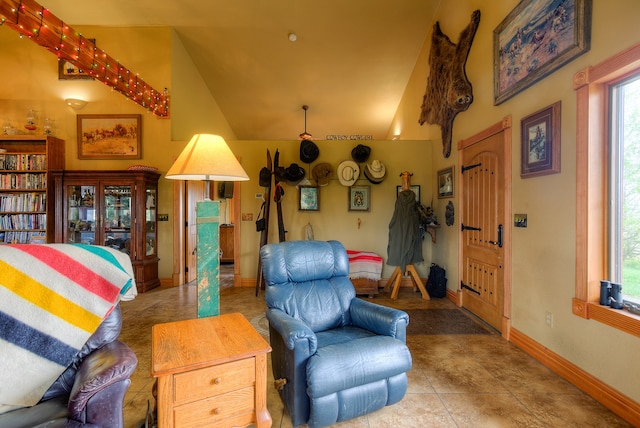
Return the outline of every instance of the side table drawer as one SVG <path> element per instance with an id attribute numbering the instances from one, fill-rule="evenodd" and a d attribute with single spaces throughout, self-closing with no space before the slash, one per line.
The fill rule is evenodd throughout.
<path id="1" fill-rule="evenodd" d="M 174 375 L 174 405 L 178 405 L 225 393 L 249 386 L 253 386 L 255 379 L 255 358 L 247 358 L 247 359 L 236 361 L 215 366 L 191 371 Z"/>
<path id="2" fill-rule="evenodd" d="M 190 403 L 174 408 L 174 427 L 181 427 L 204 426 L 210 427 L 221 426 L 228 426 L 229 419 L 246 419 L 250 422 L 254 421 L 254 406 L 255 400 L 253 387 L 249 387 L 230 392 L 219 396 Z"/>

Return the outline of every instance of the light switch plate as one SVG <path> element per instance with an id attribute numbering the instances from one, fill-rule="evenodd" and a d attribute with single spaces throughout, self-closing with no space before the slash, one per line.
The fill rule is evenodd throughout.
<path id="1" fill-rule="evenodd" d="M 514 214 L 514 227 L 525 228 L 527 228 L 527 214 Z"/>

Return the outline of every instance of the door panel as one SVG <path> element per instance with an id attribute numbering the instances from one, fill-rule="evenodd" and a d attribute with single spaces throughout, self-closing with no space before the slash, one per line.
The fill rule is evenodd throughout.
<path id="1" fill-rule="evenodd" d="M 461 154 L 461 171 L 462 207 L 461 222 L 462 244 L 461 283 L 462 305 L 501 332 L 503 327 L 505 278 L 504 260 L 505 250 L 504 244 L 505 210 L 505 175 L 503 146 L 505 137 L 499 132 L 465 148 Z"/>
<path id="2" fill-rule="evenodd" d="M 202 181 L 185 181 L 186 190 L 185 209 L 185 225 L 186 229 L 185 234 L 186 239 L 185 248 L 185 265 L 186 269 L 185 276 L 185 283 L 195 281 L 197 277 L 196 250 L 196 239 L 197 235 L 196 216 L 196 202 L 204 199 L 205 189 L 205 183 Z"/>

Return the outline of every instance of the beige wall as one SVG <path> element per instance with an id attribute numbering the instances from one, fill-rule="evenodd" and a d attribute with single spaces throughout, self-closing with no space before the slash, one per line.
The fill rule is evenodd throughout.
<path id="1" fill-rule="evenodd" d="M 590 51 L 556 71 L 549 76 L 498 106 L 493 106 L 493 30 L 517 4 L 518 0 L 504 1 L 457 0 L 442 3 L 437 17 L 444 32 L 457 42 L 459 32 L 467 25 L 472 10 L 480 9 L 482 14 L 480 24 L 468 60 L 466 70 L 474 89 L 475 100 L 467 112 L 462 113 L 454 120 L 453 143 L 471 136 L 510 115 L 513 119 L 512 166 L 512 213 L 528 213 L 528 228 L 512 230 L 512 326 L 636 401 L 640 401 L 640 367 L 637 363 L 640 347 L 638 338 L 596 322 L 583 319 L 571 314 L 575 282 L 575 172 L 576 99 L 572 84 L 574 74 L 585 67 L 596 64 L 614 54 L 640 41 L 640 32 L 631 30 L 637 27 L 637 19 L 640 15 L 640 2 L 633 0 L 593 1 L 593 21 Z M 520 179 L 520 119 L 559 100 L 562 102 L 561 173 L 537 178 Z M 436 148 L 440 140 L 439 128 L 433 126 L 419 127 L 417 120 L 428 73 L 428 54 L 431 43 L 427 40 L 389 134 L 401 126 L 403 138 L 435 140 L 432 166 L 434 171 L 457 161 L 455 149 L 446 161 Z M 457 230 L 445 229 L 444 238 L 451 250 L 441 251 L 439 242 L 433 259 L 452 267 L 457 263 Z M 545 325 L 545 311 L 553 312 L 553 329 Z M 452 282 L 453 273 L 449 270 L 449 287 L 456 288 L 458 281 Z"/>
<path id="2" fill-rule="evenodd" d="M 436 198 L 432 190 L 434 177 L 430 170 L 431 156 L 425 141 L 366 141 L 372 150 L 369 160 L 378 159 L 384 163 L 387 170 L 387 178 L 380 184 L 372 184 L 362 175 L 355 185 L 369 185 L 371 192 L 371 212 L 348 212 L 348 188 L 344 186 L 334 177 L 328 186 L 320 188 L 320 212 L 298 211 L 298 189 L 294 186 L 284 184 L 285 195 L 282 200 L 282 210 L 288 240 L 304 239 L 304 227 L 311 223 L 316 240 L 339 239 L 348 249 L 372 251 L 386 258 L 387 254 L 389 223 L 393 215 L 397 186 L 401 185 L 400 172 L 407 170 L 414 174 L 411 181 L 412 185 L 421 185 L 421 201 L 428 205 Z M 306 169 L 307 177 L 312 178 L 309 165 L 300 163 L 299 152 L 300 142 L 296 140 L 274 142 L 254 141 L 234 141 L 229 144 L 236 155 L 241 157 L 243 166 L 251 178 L 249 182 L 242 182 L 242 213 L 253 213 L 255 220 L 262 201 L 256 194 L 262 194 L 263 188 L 259 186 L 258 173 L 266 162 L 266 149 L 270 150 L 272 157 L 279 150 L 280 164 L 287 167 L 294 162 Z M 242 278 L 255 278 L 260 234 L 255 231 L 253 220 L 241 223 L 242 251 Z M 320 162 L 328 162 L 336 169 L 342 160 L 349 159 L 352 148 L 357 145 L 358 141 L 316 141 L 320 151 L 319 159 L 312 164 L 311 168 Z M 427 235 L 422 245 L 425 262 L 416 264 L 416 269 L 426 278 L 432 254 L 438 248 Z M 275 203 L 271 203 L 270 242 L 277 242 L 278 238 Z M 383 277 L 389 278 L 394 267 L 384 265 Z"/>
<path id="3" fill-rule="evenodd" d="M 372 157 L 381 159 L 389 169 L 388 179 L 381 185 L 372 185 L 371 213 L 347 212 L 347 190 L 336 181 L 321 190 L 320 213 L 297 212 L 297 193 L 294 187 L 285 186 L 284 217 L 290 239 L 302 239 L 304 226 L 311 222 L 317 239 L 340 239 L 349 248 L 374 251 L 386 257 L 388 223 L 392 215 L 399 170 L 414 171 L 414 183 L 422 186 L 422 202 L 429 204 L 434 193 L 436 171 L 457 163 L 456 143 L 512 114 L 513 120 L 513 175 L 512 212 L 529 214 L 529 228 L 513 230 L 512 326 L 636 401 L 640 401 L 640 366 L 636 363 L 640 350 L 638 338 L 571 314 L 571 302 L 574 292 L 575 239 L 575 96 L 571 85 L 574 73 L 640 41 L 640 32 L 634 31 L 640 11 L 638 0 L 594 0 L 591 50 L 503 104 L 493 107 L 493 30 L 519 1 L 515 0 L 457 0 L 441 4 L 438 15 L 443 31 L 455 41 L 474 9 L 481 9 L 482 17 L 467 64 L 467 73 L 474 88 L 475 101 L 468 110 L 456 118 L 453 131 L 454 149 L 449 159 L 442 158 L 439 127 L 431 125 L 419 126 L 417 121 L 427 78 L 430 38 L 427 39 L 388 136 L 401 133 L 403 141 L 371 141 Z M 266 149 L 280 149 L 283 165 L 298 161 L 298 141 L 236 141 L 213 98 L 205 93 L 201 80 L 174 33 L 167 29 L 83 29 L 87 37 L 96 37 L 99 45 L 156 87 L 169 86 L 175 104 L 171 119 L 157 119 L 98 82 L 58 81 L 56 58 L 33 43 L 19 39 L 11 29 L 0 27 L 0 92 L 0 120 L 9 119 L 20 126 L 29 107 L 56 120 L 56 135 L 67 141 L 67 168 L 96 169 L 124 168 L 133 163 L 149 164 L 166 171 L 191 135 L 201 123 L 209 124 L 204 131 L 224 134 L 252 179 L 242 185 L 242 212 L 257 213 L 261 201 L 255 196 L 262 191 L 256 178 L 263 163 Z M 143 113 L 143 159 L 136 161 L 78 161 L 75 146 L 75 112 L 62 104 L 62 98 L 78 94 L 91 102 L 81 113 Z M 524 180 L 520 178 L 520 118 L 561 99 L 562 103 L 562 173 Z M 417 267 L 424 277 L 431 260 L 446 265 L 451 290 L 457 289 L 457 227 L 441 227 L 436 245 L 427 238 L 423 245 L 425 261 Z M 253 222 L 242 222 L 241 277 L 254 279 L 258 240 Z M 160 223 L 160 277 L 170 278 L 172 270 L 172 223 Z M 337 165 L 358 142 L 318 141 L 322 160 Z M 172 214 L 173 183 L 162 177 L 160 187 L 160 212 Z M 433 199 L 435 211 L 443 224 L 445 200 Z M 546 310 L 554 313 L 554 328 L 546 327 L 544 319 Z M 153 52 L 153 56 L 139 55 L 140 51 Z M 388 277 L 391 270 L 386 266 L 383 276 Z"/>

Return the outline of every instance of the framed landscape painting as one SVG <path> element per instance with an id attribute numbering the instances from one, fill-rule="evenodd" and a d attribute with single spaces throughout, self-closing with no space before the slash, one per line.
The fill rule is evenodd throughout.
<path id="1" fill-rule="evenodd" d="M 77 115 L 78 159 L 141 159 L 141 114 L 115 114 L 105 115 Z"/>
<path id="2" fill-rule="evenodd" d="M 590 49 L 592 0 L 522 0 L 494 30 L 494 104 L 497 105 L 512 97 Z"/>

